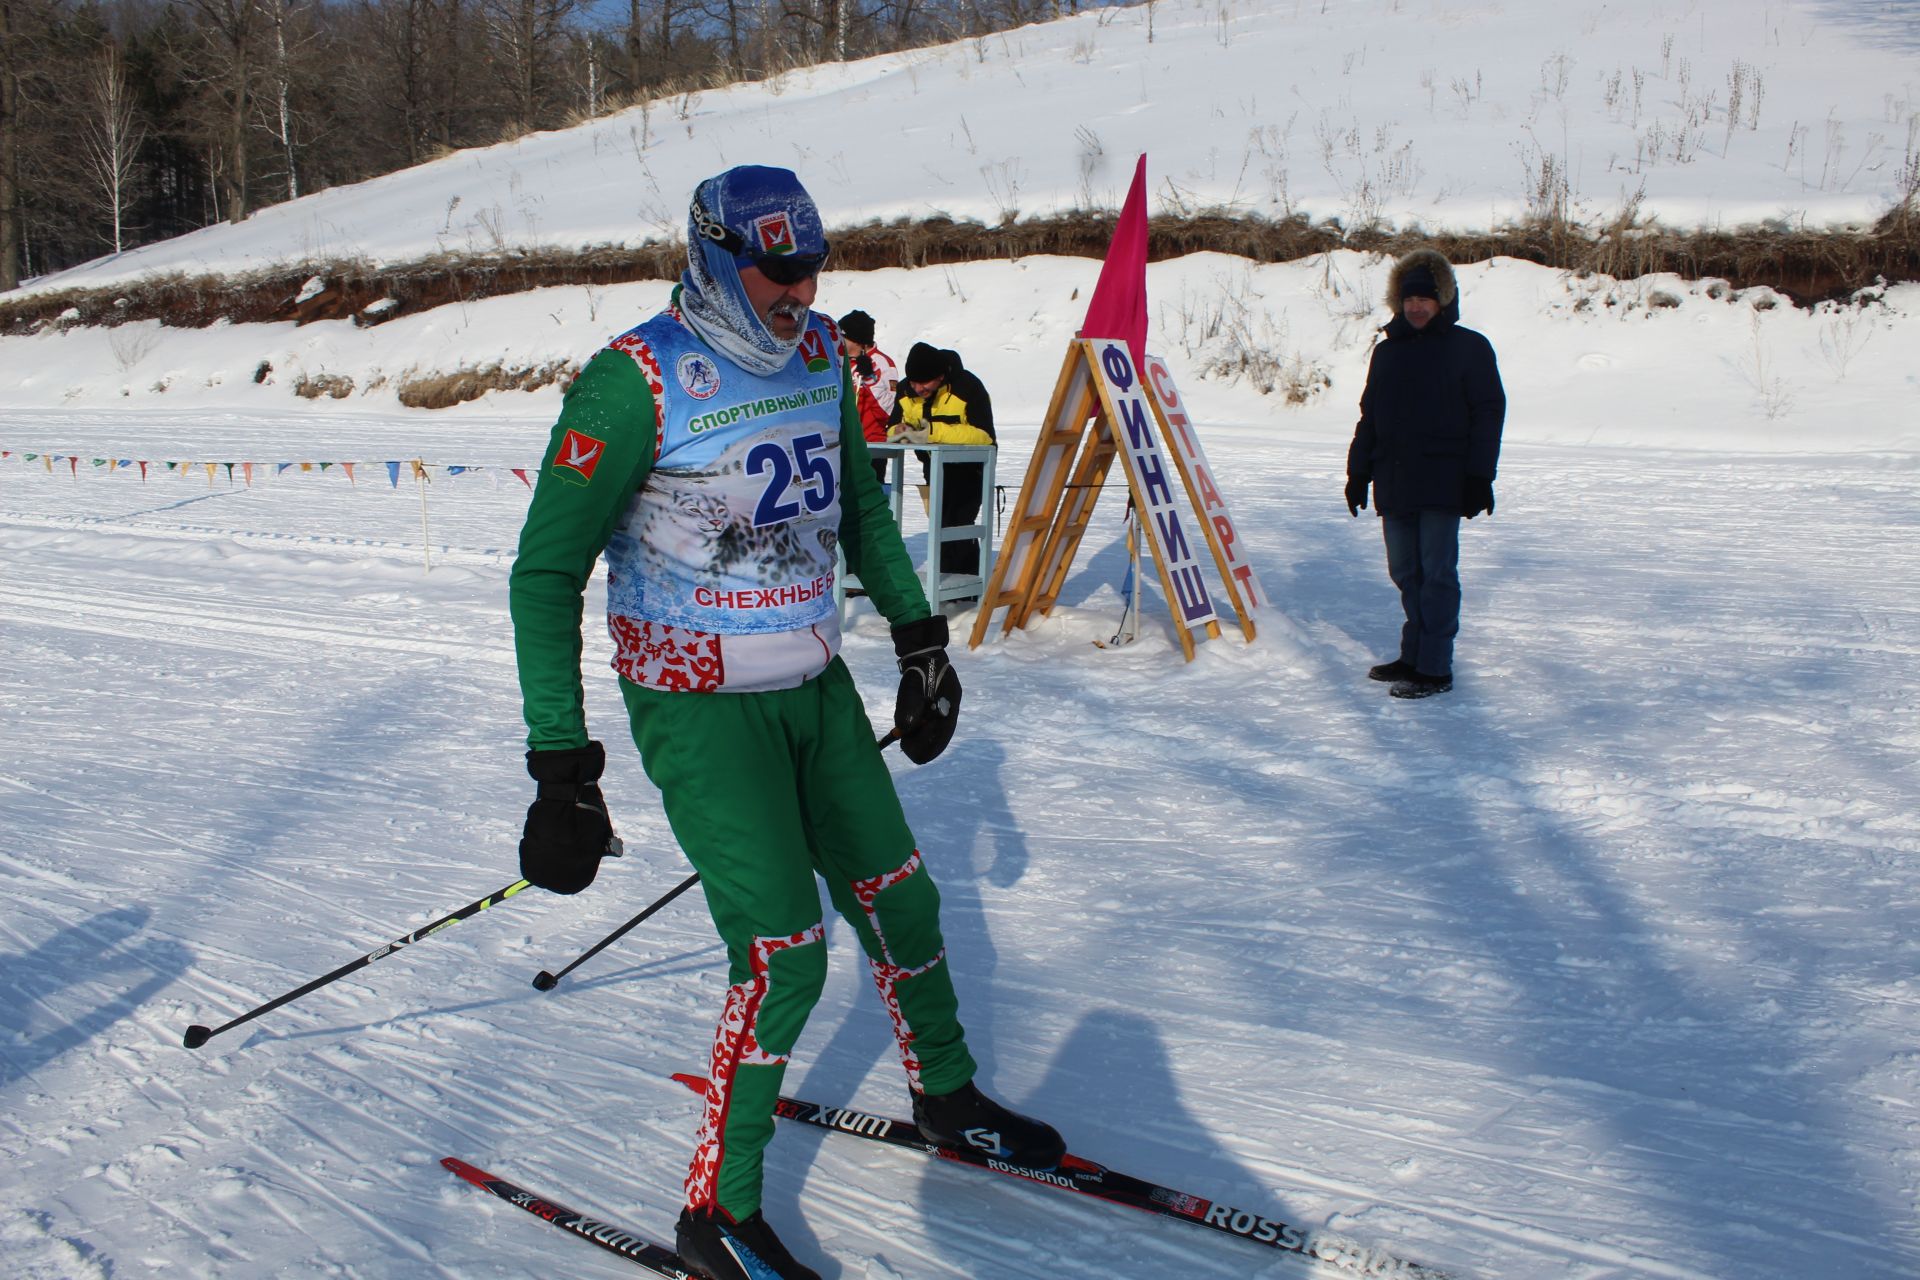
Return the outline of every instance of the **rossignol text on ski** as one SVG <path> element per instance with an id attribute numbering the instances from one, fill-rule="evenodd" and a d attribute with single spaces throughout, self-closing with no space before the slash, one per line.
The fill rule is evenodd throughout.
<path id="1" fill-rule="evenodd" d="M 1069 1154 L 1052 1170 L 1029 1169 L 993 1157 L 987 1150 L 928 1142 L 913 1122 L 782 1095 L 774 1108 L 777 1117 L 967 1165 L 1195 1224 L 1275 1249 L 1338 1265 L 1365 1276 L 1415 1280 L 1449 1280 L 1449 1274 L 1333 1233 L 1298 1227 L 1264 1215 L 1228 1206 L 1102 1166 Z M 673 1078 L 696 1093 L 705 1090 L 704 1077 L 678 1072 Z M 981 1146 L 991 1146 L 991 1135 L 982 1135 Z"/>

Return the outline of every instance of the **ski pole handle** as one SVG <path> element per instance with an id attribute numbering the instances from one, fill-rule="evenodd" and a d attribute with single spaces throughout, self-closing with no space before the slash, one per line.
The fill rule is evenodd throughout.
<path id="1" fill-rule="evenodd" d="M 196 1024 L 188 1027 L 183 1037 L 184 1047 L 197 1050 L 212 1037 L 282 1006 L 364 967 L 414 942 L 418 941 L 509 898 L 531 886 L 526 879 L 516 881 L 425 926 L 214 1028 Z"/>

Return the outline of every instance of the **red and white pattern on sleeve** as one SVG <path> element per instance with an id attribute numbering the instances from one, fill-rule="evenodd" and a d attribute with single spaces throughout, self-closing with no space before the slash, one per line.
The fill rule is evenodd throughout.
<path id="1" fill-rule="evenodd" d="M 786 937 L 755 937 L 749 958 L 750 975 L 747 981 L 730 987 L 716 1032 L 708 1070 L 704 1109 L 686 1182 L 686 1205 L 697 1212 L 717 1205 L 718 1177 L 725 1152 L 724 1131 L 739 1065 L 781 1065 L 788 1058 L 766 1054 L 757 1041 L 757 1018 L 769 990 L 771 957 L 779 951 L 798 946 L 823 944 L 824 926 L 818 922 L 805 931 Z"/>
<path id="2" fill-rule="evenodd" d="M 882 959 L 869 961 L 879 996 L 892 1022 L 906 1075 L 912 1088 L 918 1092 L 921 1087 L 921 1063 L 914 1048 L 915 1034 L 907 1022 L 899 1002 L 897 989 L 900 982 L 927 972 L 945 960 L 944 948 L 924 964 L 910 969 L 895 964 L 875 906 L 879 893 L 923 869 L 921 856 L 917 849 L 902 866 L 880 876 L 852 882 L 851 887 L 880 945 Z"/>
<path id="3" fill-rule="evenodd" d="M 876 347 L 869 352 L 876 374 L 871 392 L 884 410 L 890 415 L 896 401 L 895 385 L 901 376 L 897 366 L 884 352 Z"/>
<path id="4" fill-rule="evenodd" d="M 870 379 L 860 372 L 858 359 L 850 363 L 855 389 L 856 404 L 862 424 L 864 438 L 873 444 L 887 440 L 887 426 L 896 398 L 894 382 L 898 377 L 898 370 L 884 353 L 875 348 L 868 352 L 875 373 Z"/>
<path id="5" fill-rule="evenodd" d="M 664 442 L 664 378 L 656 356 L 649 344 L 634 332 L 628 332 L 612 340 L 608 347 L 622 352 L 632 358 L 641 370 L 648 383 L 652 393 L 655 415 L 655 462 L 659 458 Z"/>
<path id="6" fill-rule="evenodd" d="M 720 634 L 612 614 L 608 615 L 608 629 L 616 647 L 612 668 L 637 685 L 672 692 L 716 692 L 726 679 Z"/>

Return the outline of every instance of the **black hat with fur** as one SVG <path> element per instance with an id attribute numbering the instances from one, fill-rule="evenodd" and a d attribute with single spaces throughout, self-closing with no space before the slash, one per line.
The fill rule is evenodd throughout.
<path id="1" fill-rule="evenodd" d="M 1442 254 L 1430 248 L 1420 248 L 1412 251 L 1397 261 L 1391 271 L 1387 283 L 1387 303 L 1396 316 L 1401 314 L 1403 301 L 1407 296 L 1422 296 L 1436 299 L 1443 311 L 1457 303 L 1457 281 L 1452 267 Z"/>

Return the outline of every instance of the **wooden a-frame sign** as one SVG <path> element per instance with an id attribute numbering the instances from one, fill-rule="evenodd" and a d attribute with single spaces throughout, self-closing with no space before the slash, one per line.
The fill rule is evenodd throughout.
<path id="1" fill-rule="evenodd" d="M 1221 628 L 1191 532 L 1196 517 L 1246 641 L 1255 638 L 1253 611 L 1267 602 L 1165 361 L 1149 356 L 1143 378 L 1123 341 L 1104 337 L 1071 342 L 1021 489 L 1014 516 L 987 585 L 968 645 L 978 648 L 996 611 L 1005 606 L 1004 634 L 1052 611 L 1088 525 L 1103 481 L 1118 456 L 1149 544 L 1186 660 L 1193 658 L 1195 630 L 1217 639 Z M 1171 480 L 1177 473 L 1187 501 L 1183 509 Z"/>

